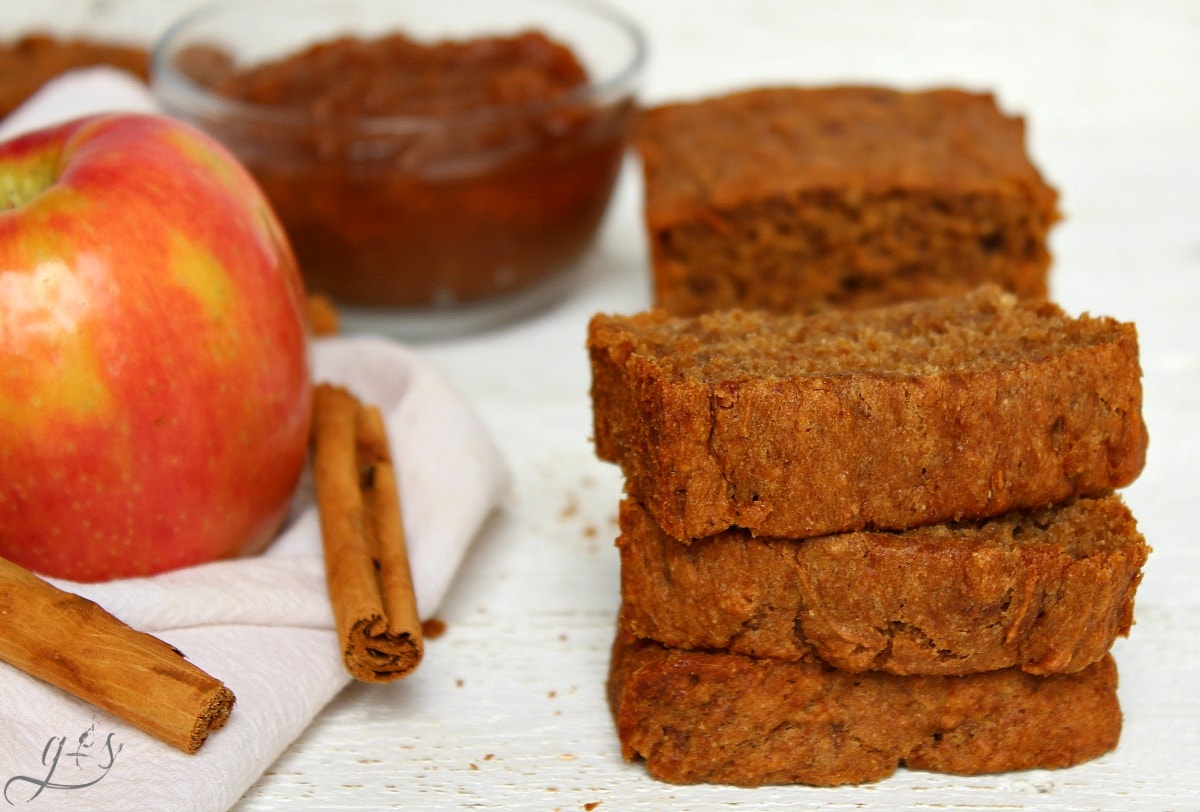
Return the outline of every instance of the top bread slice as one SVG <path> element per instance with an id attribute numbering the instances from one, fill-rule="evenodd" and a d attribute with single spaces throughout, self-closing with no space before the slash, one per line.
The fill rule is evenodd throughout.
<path id="1" fill-rule="evenodd" d="M 986 518 L 1013 510 L 1046 507 L 1076 496 L 1101 494 L 1131 483 L 1143 468 L 1147 443 L 1135 326 L 1103 317 L 1071 317 L 1049 302 L 1024 302 L 991 286 L 965 295 L 852 312 L 802 316 L 730 310 L 696 317 L 672 317 L 659 310 L 627 316 L 596 314 L 589 326 L 595 447 L 599 457 L 622 466 L 628 494 L 641 502 L 667 534 L 685 542 L 738 526 L 758 535 L 794 538 L 866 529 L 902 529 L 942 522 Z"/>

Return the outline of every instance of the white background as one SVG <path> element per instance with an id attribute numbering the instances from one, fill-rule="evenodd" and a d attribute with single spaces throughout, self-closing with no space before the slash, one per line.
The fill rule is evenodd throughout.
<path id="1" fill-rule="evenodd" d="M 1053 294 L 1068 310 L 1110 315 L 1138 323 L 1151 442 L 1147 469 L 1125 495 L 1154 551 L 1139 596 L 1132 636 L 1116 645 L 1126 726 L 1117 751 L 1074 769 L 964 778 L 905 771 L 871 786 L 832 789 L 679 787 L 658 783 L 622 761 L 602 692 L 618 594 L 615 519 L 621 484 L 615 468 L 597 461 L 591 450 L 585 327 L 596 310 L 629 312 L 649 305 L 649 284 L 636 164 L 629 163 L 608 221 L 568 301 L 518 326 L 422 347 L 424 352 L 471 400 L 507 455 L 515 476 L 515 492 L 477 542 L 440 614 L 449 625 L 413 678 L 390 686 L 352 686 L 339 695 L 234 808 L 241 811 L 286 809 L 578 809 L 599 802 L 598 810 L 855 808 L 1200 810 L 1200 589 L 1200 542 L 1195 541 L 1200 386 L 1200 4 L 1180 2 L 859 2 L 613 0 L 642 23 L 652 46 L 643 100 L 655 102 L 768 83 L 870 82 L 911 87 L 945 83 L 996 91 L 1004 108 L 1028 116 L 1033 158 L 1061 193 L 1066 220 L 1054 232 Z M 5 3 L 0 36 L 49 20 L 61 31 L 149 40 L 192 2 L 84 2 Z"/>

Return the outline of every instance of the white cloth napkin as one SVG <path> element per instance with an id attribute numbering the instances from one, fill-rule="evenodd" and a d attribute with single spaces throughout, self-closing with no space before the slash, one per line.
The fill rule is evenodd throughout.
<path id="1" fill-rule="evenodd" d="M 223 810 L 235 803 L 349 679 L 341 663 L 325 582 L 316 509 L 307 479 L 298 488 L 288 526 L 260 557 L 209 564 L 152 577 L 89 585 L 57 582 L 60 587 L 89 598 L 135 628 L 158 635 L 234 691 L 237 701 L 227 726 L 214 732 L 196 755 L 187 756 L 65 693 L 0 662 L 0 805 L 25 809 L 152 810 Z M 378 337 L 338 337 L 315 341 L 312 350 L 314 379 L 342 384 L 363 400 L 379 405 L 385 417 L 397 471 L 418 607 L 423 619 L 435 612 L 472 540 L 509 488 L 509 472 L 494 443 L 474 412 L 435 370 L 410 349 Z M 125 78 L 106 69 L 61 79 L 13 115 L 22 128 L 105 108 L 105 98 L 117 109 L 144 109 Z"/>

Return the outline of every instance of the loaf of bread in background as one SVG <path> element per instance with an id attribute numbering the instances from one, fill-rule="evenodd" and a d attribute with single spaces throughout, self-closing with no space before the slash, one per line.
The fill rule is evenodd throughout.
<path id="1" fill-rule="evenodd" d="M 126 70 L 144 81 L 149 81 L 149 48 L 133 44 L 78 38 L 61 37 L 47 32 L 40 31 L 25 34 L 10 41 L 0 42 L 0 118 L 5 117 L 36 92 L 48 81 L 70 70 L 95 66 L 104 65 Z"/>
<path id="2" fill-rule="evenodd" d="M 920 91 L 845 86 L 808 88 L 772 86 L 654 107 L 642 116 L 634 137 L 643 165 L 645 225 L 650 248 L 657 305 L 679 316 L 732 308 L 801 312 L 832 308 L 855 308 L 964 292 L 983 283 L 994 283 L 1023 297 L 1045 297 L 1050 264 L 1048 233 L 1059 217 L 1056 191 L 1046 183 L 1027 154 L 1024 120 L 1001 112 L 993 95 L 946 88 Z"/>
<path id="3" fill-rule="evenodd" d="M 1054 304 L 1024 302 L 989 285 L 966 295 L 852 312 L 800 316 L 738 311 L 675 318 L 659 310 L 627 316 L 596 314 L 589 325 L 595 448 L 598 456 L 623 468 L 627 493 L 642 503 L 668 534 L 686 543 L 738 525 L 755 535 L 796 538 L 865 529 L 902 529 L 1044 507 L 1082 495 L 1099 495 L 1131 483 L 1143 468 L 1147 443 L 1135 326 L 1102 317 L 1070 317 Z"/>

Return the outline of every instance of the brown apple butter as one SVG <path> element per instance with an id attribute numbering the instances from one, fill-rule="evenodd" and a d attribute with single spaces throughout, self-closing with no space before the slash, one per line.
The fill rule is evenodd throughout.
<path id="1" fill-rule="evenodd" d="M 342 37 L 322 42 L 270 63 L 238 69 L 222 51 L 194 46 L 180 53 L 177 63 L 182 72 L 221 95 L 268 108 L 267 116 L 228 117 L 212 127 L 259 180 L 288 231 L 310 290 L 347 304 L 422 308 L 472 302 L 523 289 L 565 269 L 589 243 L 605 211 L 621 161 L 632 101 L 591 98 L 586 70 L 570 49 L 535 30 L 523 34 L 423 43 L 399 33 L 372 39 Z"/>

